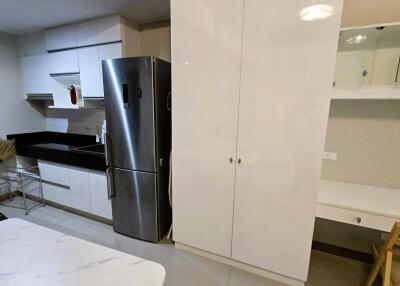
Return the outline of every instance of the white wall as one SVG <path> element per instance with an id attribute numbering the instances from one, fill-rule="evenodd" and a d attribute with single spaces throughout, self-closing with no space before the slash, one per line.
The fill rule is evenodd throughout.
<path id="1" fill-rule="evenodd" d="M 17 41 L 16 37 L 2 33 L 0 33 L 0 116 L 0 137 L 4 138 L 7 134 L 18 133 L 37 131 L 41 131 L 45 130 L 45 121 L 43 116 L 40 111 L 36 109 L 23 99 L 21 82 L 19 72 L 18 49 Z"/>

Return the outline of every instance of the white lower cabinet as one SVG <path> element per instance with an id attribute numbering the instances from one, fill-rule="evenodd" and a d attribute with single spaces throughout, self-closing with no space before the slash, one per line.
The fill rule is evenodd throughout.
<path id="1" fill-rule="evenodd" d="M 50 53 L 48 54 L 49 70 L 50 74 L 60 74 L 75 73 L 79 73 L 78 53 L 76 49 L 72 49 L 74 50 L 69 50 L 57 52 Z"/>
<path id="2" fill-rule="evenodd" d="M 303 285 L 307 279 L 322 160 L 341 15 L 343 0 L 328 0 L 323 2 L 333 10 L 329 18 L 304 21 L 299 11 L 307 11 L 311 3 L 307 0 L 245 0 L 197 1 L 171 0 L 173 113 L 172 125 L 173 157 L 173 217 L 174 239 L 178 244 L 194 251 L 202 250 L 234 265 L 292 285 Z"/>
<path id="3" fill-rule="evenodd" d="M 107 182 L 106 172 L 92 170 L 44 161 L 39 161 L 39 167 L 41 176 L 44 181 L 43 186 L 43 190 L 44 198 L 49 201 L 99 216 L 107 219 L 112 220 L 112 215 L 111 200 L 108 199 Z"/>
<path id="4" fill-rule="evenodd" d="M 58 204 L 66 206 L 71 207 L 71 202 L 70 189 L 67 187 L 56 186 L 51 184 L 43 183 L 42 185 L 43 191 L 43 195 L 46 200 L 51 201 Z"/>
<path id="5" fill-rule="evenodd" d="M 81 210 L 86 212 L 91 213 L 91 200 L 89 180 L 89 174 L 88 170 L 84 169 L 80 169 L 70 168 L 69 170 L 71 198 L 71 205 L 73 208 Z"/>
<path id="6" fill-rule="evenodd" d="M 89 180 L 91 199 L 92 213 L 94 214 L 112 220 L 112 213 L 111 200 L 108 199 L 107 184 L 107 178 L 105 172 L 98 172 L 93 170 L 89 172 Z"/>

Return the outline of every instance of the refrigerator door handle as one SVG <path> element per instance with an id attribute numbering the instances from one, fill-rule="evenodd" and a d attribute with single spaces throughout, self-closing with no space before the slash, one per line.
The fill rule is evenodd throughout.
<path id="1" fill-rule="evenodd" d="M 167 98 L 167 110 L 170 111 L 172 110 L 172 92 L 169 92 Z"/>
<path id="2" fill-rule="evenodd" d="M 114 198 L 115 196 L 115 195 L 113 191 L 112 176 L 110 169 L 109 167 L 106 171 L 107 181 L 107 187 L 108 199 L 111 200 L 113 196 Z"/>
<path id="3" fill-rule="evenodd" d="M 111 139 L 108 133 L 106 132 L 104 140 L 105 146 L 105 155 L 106 167 L 108 168 L 110 165 L 110 160 L 109 155 L 111 154 L 108 149 L 112 147 L 112 144 Z"/>

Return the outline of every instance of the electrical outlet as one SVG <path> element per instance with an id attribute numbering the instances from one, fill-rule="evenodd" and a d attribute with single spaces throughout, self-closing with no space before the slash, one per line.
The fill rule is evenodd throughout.
<path id="1" fill-rule="evenodd" d="M 389 237 L 389 233 L 386 233 L 382 232 L 380 236 L 380 238 L 382 241 L 386 241 Z"/>
<path id="2" fill-rule="evenodd" d="M 324 156 L 323 159 L 326 160 L 331 160 L 336 161 L 337 159 L 338 154 L 333 152 L 324 152 Z"/>

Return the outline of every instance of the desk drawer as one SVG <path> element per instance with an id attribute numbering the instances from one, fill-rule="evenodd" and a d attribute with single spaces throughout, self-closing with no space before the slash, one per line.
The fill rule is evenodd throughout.
<path id="1" fill-rule="evenodd" d="M 41 177 L 43 180 L 65 186 L 70 186 L 69 169 L 69 168 L 57 164 L 40 161 L 38 162 L 39 166 Z"/>
<path id="2" fill-rule="evenodd" d="M 375 229 L 383 231 L 390 232 L 395 222 L 399 220 L 395 218 L 379 215 L 372 214 L 360 211 L 356 211 L 332 206 L 323 205 L 319 204 L 317 207 L 317 217 L 326 219 L 336 221 L 368 228 Z"/>

